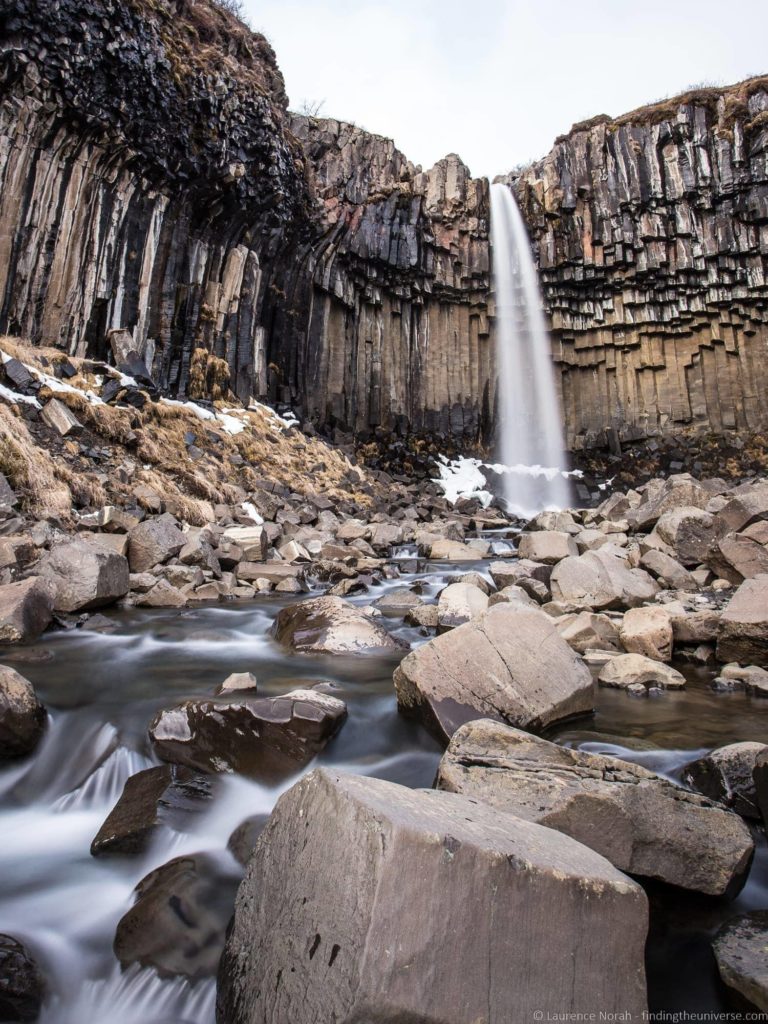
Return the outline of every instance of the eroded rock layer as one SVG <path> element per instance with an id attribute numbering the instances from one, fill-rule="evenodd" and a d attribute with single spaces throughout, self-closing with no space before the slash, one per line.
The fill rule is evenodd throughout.
<path id="1" fill-rule="evenodd" d="M 623 439 L 690 428 L 719 432 L 730 429 L 753 430 L 764 427 L 768 417 L 762 397 L 768 384 L 768 80 L 763 77 L 726 89 L 705 89 L 633 112 L 615 121 L 602 116 L 575 128 L 557 142 L 548 156 L 525 171 L 516 184 L 537 250 L 545 301 L 551 319 L 555 357 L 561 369 L 568 447 L 579 448 L 603 439 L 608 431 Z"/>

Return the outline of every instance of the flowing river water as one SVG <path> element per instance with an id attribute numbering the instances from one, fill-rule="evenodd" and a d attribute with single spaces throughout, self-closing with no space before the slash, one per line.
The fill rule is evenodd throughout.
<path id="1" fill-rule="evenodd" d="M 42 1024 L 89 1024 L 108 1019 L 114 1024 L 214 1024 L 215 981 L 162 980 L 150 969 L 121 970 L 111 948 L 117 922 L 132 904 L 134 886 L 148 871 L 181 854 L 208 851 L 218 859 L 222 874 L 236 881 L 241 869 L 226 849 L 229 834 L 246 816 L 269 812 L 280 792 L 296 779 L 272 789 L 233 775 L 218 777 L 215 797 L 184 833 L 167 833 L 141 858 L 92 858 L 89 845 L 130 775 L 155 763 L 145 731 L 156 710 L 187 698 L 209 695 L 230 672 L 251 671 L 257 676 L 261 695 L 284 693 L 300 680 L 330 680 L 349 708 L 349 719 L 316 762 L 418 788 L 432 785 L 441 750 L 419 725 L 397 713 L 391 675 L 400 657 L 298 657 L 275 644 L 267 634 L 275 615 L 288 602 L 273 596 L 246 604 L 209 606 L 177 611 L 119 611 L 108 614 L 114 628 L 103 632 L 82 629 L 45 635 L 36 645 L 6 652 L 3 659 L 32 681 L 51 713 L 48 734 L 33 757 L 0 770 L 0 930 L 24 941 L 38 958 L 50 983 Z M 599 688 L 595 716 L 560 727 L 550 738 L 592 751 L 613 753 L 679 781 L 681 766 L 705 750 L 737 740 L 768 740 L 768 702 L 739 693 L 716 693 L 708 687 L 713 673 L 679 666 L 689 678 L 688 689 L 644 701 Z M 764 835 L 756 830 L 757 852 L 748 883 L 735 902 L 691 896 L 660 885 L 647 886 L 653 910 L 647 957 L 650 1009 L 701 1011 L 727 1009 L 727 995 L 717 978 L 708 938 L 730 915 L 768 906 L 768 853 Z M 443 565 L 408 561 L 400 580 L 389 582 L 354 600 L 367 604 L 392 587 L 419 584 L 426 599 L 433 598 L 450 577 L 475 569 L 487 572 L 487 563 Z M 425 640 L 418 632 L 394 617 L 387 622 L 393 632 L 414 645 Z"/>

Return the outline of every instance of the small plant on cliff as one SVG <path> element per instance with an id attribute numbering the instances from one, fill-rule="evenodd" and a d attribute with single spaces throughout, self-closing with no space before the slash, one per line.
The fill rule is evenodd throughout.
<path id="1" fill-rule="evenodd" d="M 322 110 L 325 104 L 325 99 L 319 100 L 314 100 L 305 98 L 301 103 L 299 107 L 299 113 L 306 117 L 315 118 L 319 117 Z"/>

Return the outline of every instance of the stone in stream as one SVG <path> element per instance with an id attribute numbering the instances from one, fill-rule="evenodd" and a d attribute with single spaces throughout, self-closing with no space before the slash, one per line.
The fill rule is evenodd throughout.
<path id="1" fill-rule="evenodd" d="M 32 577 L 23 581 L 0 586 L 0 644 L 12 644 L 29 642 L 37 638 L 49 625 L 53 616 L 53 588 L 48 580 L 38 577 Z"/>
<path id="2" fill-rule="evenodd" d="M 656 687 L 663 689 L 684 689 L 686 684 L 685 677 L 672 667 L 640 654 L 631 653 L 612 657 L 601 669 L 598 676 L 599 684 L 606 687 L 622 689 L 628 689 L 633 686 Z"/>
<path id="3" fill-rule="evenodd" d="M 717 688 L 731 690 L 744 690 L 753 696 L 760 697 L 768 697 L 768 670 L 755 666 L 741 666 L 736 663 L 724 665 L 715 681 Z"/>
<path id="4" fill-rule="evenodd" d="M 118 553 L 82 540 L 76 539 L 55 546 L 41 560 L 38 567 L 39 574 L 49 580 L 53 587 L 55 610 L 69 613 L 103 607 L 116 602 L 128 592 L 130 584 L 128 559 Z"/>
<path id="5" fill-rule="evenodd" d="M 758 756 L 768 752 L 768 746 L 755 742 L 738 742 L 714 749 L 705 756 L 687 764 L 683 771 L 683 781 L 694 789 L 732 809 L 743 817 L 760 819 L 755 782 L 753 776 Z"/>
<path id="6" fill-rule="evenodd" d="M 242 672 L 238 673 L 232 673 L 216 688 L 215 695 L 230 694 L 238 694 L 244 691 L 247 691 L 253 694 L 257 693 L 258 683 L 257 677 L 253 673 L 247 672 Z"/>
<path id="7" fill-rule="evenodd" d="M 404 711 L 418 713 L 437 737 L 446 742 L 459 726 L 472 718 L 491 717 L 536 730 L 570 717 L 591 712 L 594 706 L 594 686 L 588 668 L 559 635 L 552 619 L 543 612 L 513 604 L 497 604 L 474 620 L 429 641 L 410 653 L 395 670 L 394 679 L 399 707 Z"/>
<path id="8" fill-rule="evenodd" d="M 42 737 L 45 730 L 47 719 L 46 709 L 37 696 L 31 683 L 12 668 L 5 665 L 0 665 L 0 760 L 23 756 L 33 751 Z"/>
<path id="9" fill-rule="evenodd" d="M 141 771 L 128 778 L 119 799 L 105 820 L 91 844 L 91 855 L 96 856 L 107 854 L 137 854 L 145 851 L 150 843 L 164 827 L 183 832 L 190 816 L 203 810 L 211 794 L 211 781 L 183 766 L 175 765 L 162 765 Z"/>
<path id="10" fill-rule="evenodd" d="M 339 597 L 324 596 L 296 603 L 282 609 L 278 614 L 272 629 L 275 639 L 301 653 L 350 654 L 363 654 L 371 652 L 402 649 L 402 643 L 389 634 L 387 630 L 375 620 Z"/>
<path id="11" fill-rule="evenodd" d="M 241 865 L 246 866 L 253 852 L 257 839 L 263 831 L 270 816 L 266 814 L 256 814 L 248 817 L 235 828 L 229 837 L 227 844 L 227 848 Z"/>
<path id="12" fill-rule="evenodd" d="M 627 608 L 640 605 L 654 598 L 660 588 L 654 579 L 642 569 L 628 567 L 624 559 L 607 546 L 594 551 L 589 551 L 582 555 L 566 557 L 554 567 L 550 582 L 552 597 L 556 600 L 572 603 L 584 608 L 596 610 Z"/>
<path id="13" fill-rule="evenodd" d="M 339 699 L 316 690 L 298 689 L 278 697 L 241 699 L 235 702 L 208 700 L 191 700 L 175 707 L 158 712 L 148 730 L 157 755 L 163 760 L 204 772 L 233 771 L 268 781 L 283 778 L 299 770 L 321 751 L 339 730 L 347 716 L 346 704 Z"/>
<path id="14" fill-rule="evenodd" d="M 135 905 L 118 921 L 113 951 L 124 968 L 134 964 L 155 969 L 161 977 L 183 976 L 192 981 L 215 975 L 239 880 L 225 859 L 204 853 L 178 857 L 152 871 L 137 884 Z"/>
<path id="15" fill-rule="evenodd" d="M 151 570 L 155 565 L 163 563 L 180 552 L 185 546 L 187 538 L 179 528 L 175 518 L 167 513 L 142 522 L 129 531 L 129 551 L 128 555 L 131 573 L 141 573 Z"/>
<path id="16" fill-rule="evenodd" d="M 717 644 L 717 659 L 722 662 L 735 662 L 768 668 L 768 573 L 745 581 L 734 594 L 721 616 Z"/>
<path id="17" fill-rule="evenodd" d="M 683 789 L 640 766 L 613 757 L 566 748 L 487 719 L 469 723 L 456 732 L 440 763 L 436 786 L 490 804 L 493 808 L 560 830 L 602 854 L 620 870 L 712 895 L 736 895 L 745 881 L 755 847 L 748 828 L 736 814 L 711 801 Z"/>
<path id="18" fill-rule="evenodd" d="M 753 770 L 753 780 L 755 787 L 755 796 L 757 805 L 765 827 L 768 831 L 768 752 L 764 752 L 758 753 Z"/>
<path id="19" fill-rule="evenodd" d="M 45 994 L 45 984 L 38 966 L 31 954 L 21 942 L 6 934 L 0 934 L 0 1020 L 12 1024 L 27 1024 L 38 1019 Z"/>
<path id="20" fill-rule="evenodd" d="M 438 632 L 444 632 L 477 618 L 488 608 L 489 600 L 487 594 L 473 584 L 456 582 L 450 584 L 441 591 L 438 598 Z"/>
<path id="21" fill-rule="evenodd" d="M 619 629 L 619 638 L 625 650 L 629 653 L 639 654 L 656 661 L 667 662 L 672 658 L 673 630 L 669 614 L 661 606 L 644 606 L 629 609 L 624 616 Z"/>
<path id="22" fill-rule="evenodd" d="M 460 542 L 442 538 L 431 544 L 428 558 L 432 561 L 477 561 L 487 557 L 490 550 L 490 543 L 482 540 L 473 540 L 466 542 Z"/>
<path id="23" fill-rule="evenodd" d="M 534 1012 L 643 1012 L 646 1006 L 643 957 L 648 904 L 641 888 L 592 851 L 563 835 L 452 794 L 410 789 L 385 781 L 316 769 L 280 798 L 254 850 L 236 901 L 234 920 L 219 968 L 217 1020 L 229 1024 L 250 1024 L 255 1021 L 330 1022 L 449 1024 L 534 1020 Z"/>
<path id="24" fill-rule="evenodd" d="M 410 609 L 423 604 L 423 599 L 408 587 L 397 587 L 388 591 L 383 595 L 372 602 L 373 606 L 384 614 L 403 615 Z"/>
<path id="25" fill-rule="evenodd" d="M 713 948 L 720 976 L 725 984 L 763 1013 L 768 1013 L 768 959 L 765 952 L 768 947 L 768 910 L 760 910 L 730 919 L 718 932 L 713 942 Z"/>

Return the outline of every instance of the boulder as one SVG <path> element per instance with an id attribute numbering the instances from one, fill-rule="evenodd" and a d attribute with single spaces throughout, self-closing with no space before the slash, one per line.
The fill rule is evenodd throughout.
<path id="1" fill-rule="evenodd" d="M 689 507 L 682 507 L 670 511 L 661 516 L 651 537 L 655 535 L 663 542 L 673 549 L 678 560 L 686 567 L 695 566 L 703 562 L 712 544 L 723 534 L 725 527 L 721 520 L 701 508 Z"/>
<path id="2" fill-rule="evenodd" d="M 6 934 L 0 934 L 0 1020 L 17 1024 L 27 1024 L 38 1020 L 45 994 L 45 983 L 38 966 L 31 954 L 21 942 Z"/>
<path id="3" fill-rule="evenodd" d="M 753 774 L 758 756 L 768 752 L 768 746 L 754 742 L 738 742 L 714 749 L 705 756 L 687 764 L 683 771 L 683 781 L 692 788 L 730 808 L 743 817 L 760 819 L 760 813 Z"/>
<path id="4" fill-rule="evenodd" d="M 495 585 L 500 589 L 517 584 L 521 579 L 528 578 L 535 579 L 548 586 L 552 571 L 550 566 L 525 559 L 518 559 L 510 562 L 492 562 L 488 568 Z"/>
<path id="5" fill-rule="evenodd" d="M 755 765 L 753 769 L 753 781 L 755 785 L 755 795 L 758 808 L 762 817 L 764 826 L 768 829 L 768 752 L 763 751 L 758 754 L 755 761 Z"/>
<path id="6" fill-rule="evenodd" d="M 519 536 L 518 554 L 521 559 L 526 559 L 547 564 L 554 564 L 569 556 L 577 556 L 579 552 L 575 541 L 569 533 L 553 530 L 542 530 L 532 533 L 524 533 Z"/>
<path id="7" fill-rule="evenodd" d="M 37 696 L 31 683 L 12 668 L 4 665 L 0 665 L 0 760 L 23 756 L 33 751 L 39 742 L 45 730 L 47 719 L 46 709 Z"/>
<path id="8" fill-rule="evenodd" d="M 489 607 L 500 603 L 510 603 L 533 608 L 539 607 L 537 601 L 519 585 L 509 585 L 491 594 L 489 598 Z"/>
<path id="9" fill-rule="evenodd" d="M 390 590 L 372 602 L 373 606 L 384 614 L 403 615 L 409 610 L 423 604 L 423 599 L 414 591 L 407 587 L 397 587 Z"/>
<path id="10" fill-rule="evenodd" d="M 721 615 L 717 643 L 717 659 L 722 662 L 736 662 L 768 668 L 768 573 L 745 581 L 738 589 Z"/>
<path id="11" fill-rule="evenodd" d="M 693 576 L 677 561 L 669 555 L 662 551 L 652 549 L 645 552 L 640 559 L 640 567 L 648 572 L 660 582 L 665 588 L 693 592 L 699 589 L 698 584 Z"/>
<path id="12" fill-rule="evenodd" d="M 575 614 L 567 614 L 555 619 L 555 626 L 561 636 L 575 652 L 582 654 L 588 649 L 614 651 L 619 652 L 619 635 L 617 627 L 608 616 L 585 611 Z"/>
<path id="13" fill-rule="evenodd" d="M 739 585 L 745 580 L 768 572 L 768 549 L 752 538 L 738 534 L 730 534 L 713 543 L 708 552 L 705 560 L 708 567 L 719 577 L 735 585 Z"/>
<path id="14" fill-rule="evenodd" d="M 246 582 L 264 579 L 277 586 L 288 579 L 297 581 L 302 585 L 305 578 L 305 567 L 301 564 L 289 564 L 282 562 L 255 562 L 243 561 L 238 564 L 236 570 L 237 580 Z"/>
<path id="15" fill-rule="evenodd" d="M 52 582 L 54 598 L 54 609 L 61 612 L 72 613 L 106 606 L 117 601 L 127 593 L 130 585 L 128 560 L 118 553 L 82 540 L 76 539 L 55 545 L 41 560 L 38 566 L 39 574 Z"/>
<path id="16" fill-rule="evenodd" d="M 625 650 L 629 653 L 636 653 L 660 662 L 667 662 L 672 658 L 673 630 L 669 614 L 661 606 L 644 606 L 630 609 L 624 615 L 619 631 L 619 638 Z"/>
<path id="17" fill-rule="evenodd" d="M 0 586 L 0 644 L 12 644 L 30 642 L 38 637 L 49 625 L 53 616 L 53 588 L 49 582 L 39 577 L 33 577 L 22 581 Z"/>
<path id="18" fill-rule="evenodd" d="M 481 590 L 472 584 L 456 582 L 451 584 L 442 590 L 438 598 L 438 631 L 443 632 L 475 619 L 487 609 L 489 604 L 488 596 Z"/>
<path id="19" fill-rule="evenodd" d="M 107 854 L 142 854 L 161 831 L 168 829 L 179 832 L 188 830 L 190 816 L 204 810 L 211 795 L 210 781 L 183 766 L 163 765 L 141 771 L 129 777 L 117 802 L 105 820 L 91 844 L 91 855 L 96 856 Z"/>
<path id="20" fill-rule="evenodd" d="M 642 569 L 628 567 L 624 559 L 615 554 L 606 546 L 595 551 L 591 551 L 579 556 L 565 558 L 554 567 L 550 584 L 553 599 L 572 603 L 581 607 L 599 610 L 632 607 L 653 599 L 659 588 L 658 584 Z"/>
<path id="21" fill-rule="evenodd" d="M 245 561 L 256 562 L 265 561 L 269 547 L 268 533 L 263 525 L 253 525 L 251 526 L 232 526 L 225 529 L 223 535 L 223 540 L 228 543 L 236 545 L 242 552 L 242 556 Z"/>
<path id="22" fill-rule="evenodd" d="M 722 685 L 722 689 L 737 689 L 744 690 L 751 695 L 759 697 L 768 697 L 768 670 L 755 666 L 741 666 L 736 663 L 731 663 L 723 666 L 715 682 Z"/>
<path id="23" fill-rule="evenodd" d="M 589 670 L 559 635 L 551 618 L 541 611 L 510 604 L 497 604 L 474 620 L 429 641 L 410 653 L 395 670 L 394 679 L 399 707 L 404 711 L 418 713 L 439 738 L 446 742 L 462 722 L 480 717 L 491 717 L 536 730 L 570 717 L 591 712 L 594 706 L 594 688 Z"/>
<path id="24" fill-rule="evenodd" d="M 114 951 L 123 968 L 135 965 L 153 969 L 163 978 L 182 976 L 192 981 L 215 975 L 223 946 L 239 879 L 225 859 L 210 854 L 198 853 L 176 858 L 150 872 L 137 884 L 135 904 L 118 922 L 114 942 Z"/>
<path id="25" fill-rule="evenodd" d="M 626 519 L 633 530 L 638 531 L 646 529 L 656 523 L 664 513 L 684 507 L 706 508 L 711 497 L 710 493 L 692 478 L 671 477 L 662 484 L 656 495 L 636 508 L 626 510 Z"/>
<path id="26" fill-rule="evenodd" d="M 696 794 L 689 793 L 643 767 L 613 757 L 567 748 L 492 721 L 482 720 L 469 723 L 456 732 L 441 761 L 436 786 L 491 805 L 496 810 L 557 829 L 598 852 L 621 870 L 711 895 L 736 895 L 746 879 L 754 848 L 749 830 L 737 815 Z"/>
<path id="27" fill-rule="evenodd" d="M 170 514 L 165 514 L 146 520 L 129 530 L 129 551 L 128 556 L 131 573 L 142 573 L 178 554 L 185 546 L 187 538 L 179 528 L 176 520 Z"/>
<path id="28" fill-rule="evenodd" d="M 432 543 L 429 553 L 429 559 L 433 561 L 476 561 L 486 557 L 490 550 L 490 545 L 487 541 L 476 540 L 465 543 L 441 538 Z"/>
<path id="29" fill-rule="evenodd" d="M 251 672 L 231 673 L 215 690 L 217 695 L 234 693 L 239 694 L 245 691 L 256 694 L 258 685 L 257 677 Z"/>
<path id="30" fill-rule="evenodd" d="M 159 579 L 154 586 L 136 598 L 135 604 L 140 607 L 161 608 L 182 608 L 188 604 L 189 596 L 165 579 Z"/>
<path id="31" fill-rule="evenodd" d="M 768 520 L 768 482 L 763 482 L 738 494 L 734 495 L 718 513 L 718 517 L 725 525 L 729 531 L 740 531 L 757 522 Z"/>
<path id="32" fill-rule="evenodd" d="M 315 770 L 280 798 L 267 826 L 257 842 L 236 901 L 234 920 L 219 969 L 217 1019 L 232 1024 L 250 1024 L 255 1021 L 330 1022 L 449 1024 L 534 1020 L 537 1013 L 645 1011 L 643 949 L 646 927 L 646 900 L 641 888 L 587 848 L 558 833 L 498 812 L 453 794 L 412 790 L 380 780 Z"/>
<path id="33" fill-rule="evenodd" d="M 221 574 L 221 565 L 212 545 L 201 532 L 187 537 L 186 543 L 179 553 L 179 561 L 183 564 L 209 570 L 218 578 Z"/>
<path id="34" fill-rule="evenodd" d="M 149 727 L 149 735 L 157 754 L 162 760 L 205 772 L 236 772 L 269 781 L 285 777 L 299 770 L 321 751 L 339 730 L 348 715 L 343 701 L 316 690 L 297 689 L 279 697 L 263 698 L 245 698 L 235 702 L 208 700 L 191 700 L 157 713 Z"/>
<path id="35" fill-rule="evenodd" d="M 708 609 L 698 612 L 679 614 L 674 612 L 670 615 L 674 644 L 698 644 L 716 641 L 720 618 L 720 612 L 712 609 Z"/>
<path id="36" fill-rule="evenodd" d="M 438 622 L 438 609 L 436 604 L 421 604 L 408 610 L 405 616 L 405 623 L 412 626 L 421 627 L 428 629 L 436 629 Z"/>
<path id="37" fill-rule="evenodd" d="M 725 984 L 753 1006 L 764 1013 L 768 1013 L 768 961 L 765 956 L 768 945 L 768 910 L 759 910 L 730 919 L 718 932 L 713 942 L 713 948 L 720 976 Z"/>
<path id="38" fill-rule="evenodd" d="M 51 398 L 44 406 L 41 413 L 43 421 L 63 437 L 73 437 L 82 433 L 83 426 L 71 410 L 59 399 Z"/>
<path id="39" fill-rule="evenodd" d="M 341 598 L 333 596 L 325 596 L 296 603 L 281 610 L 277 616 L 271 633 L 277 641 L 301 653 L 348 654 L 363 654 L 376 651 L 401 649 L 402 644 L 388 633 L 386 629 L 375 620 Z"/>
<path id="40" fill-rule="evenodd" d="M 626 689 L 635 685 L 665 689 L 681 689 L 685 687 L 685 678 L 681 673 L 667 665 L 637 653 L 631 653 L 612 657 L 601 669 L 597 679 L 600 685 L 612 688 Z"/>

